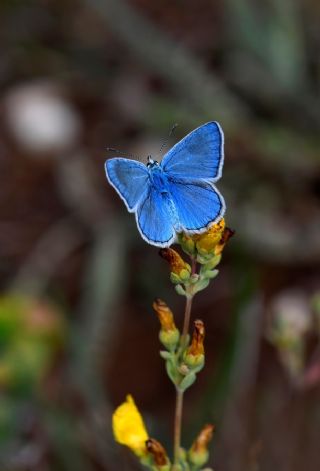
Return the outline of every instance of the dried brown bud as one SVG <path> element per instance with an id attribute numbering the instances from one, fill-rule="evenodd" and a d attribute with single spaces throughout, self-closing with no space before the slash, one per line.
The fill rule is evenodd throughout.
<path id="1" fill-rule="evenodd" d="M 209 455 L 208 449 L 208 445 L 213 436 L 214 426 L 210 424 L 206 424 L 203 428 L 196 439 L 193 443 L 189 451 L 189 458 L 192 464 L 198 467 L 197 468 L 201 467 L 208 461 Z"/>
<path id="2" fill-rule="evenodd" d="M 204 354 L 204 347 L 203 343 L 205 334 L 204 322 L 198 319 L 194 321 L 194 328 L 191 345 L 190 346 L 187 351 L 188 354 L 193 356 L 202 355 Z"/>
<path id="3" fill-rule="evenodd" d="M 176 330 L 176 327 L 174 321 L 173 314 L 169 307 L 167 306 L 165 302 L 158 298 L 153 302 L 153 308 L 157 314 L 163 331 L 167 332 Z"/>
<path id="4" fill-rule="evenodd" d="M 212 424 L 208 424 L 203 427 L 203 428 L 196 439 L 193 443 L 191 449 L 195 452 L 197 453 L 205 451 L 208 449 L 208 445 L 211 440 L 213 435 L 214 427 Z"/>
<path id="5" fill-rule="evenodd" d="M 184 357 L 186 364 L 190 367 L 196 367 L 203 366 L 204 362 L 204 347 L 203 340 L 204 342 L 205 332 L 204 323 L 199 319 L 194 322 L 194 329 L 191 344 L 186 351 Z"/>
<path id="6" fill-rule="evenodd" d="M 220 255 L 222 252 L 226 244 L 229 240 L 235 233 L 235 231 L 227 227 L 223 230 L 222 236 L 218 244 L 216 245 L 215 250 L 215 255 Z"/>
<path id="7" fill-rule="evenodd" d="M 167 465 L 169 461 L 168 458 L 166 451 L 160 442 L 152 438 L 151 438 L 146 441 L 146 446 L 148 451 L 153 457 L 155 464 L 159 467 Z"/>
<path id="8" fill-rule="evenodd" d="M 173 314 L 169 307 L 167 306 L 165 302 L 160 299 L 156 299 L 153 304 L 153 308 L 156 312 L 161 325 L 161 329 L 159 334 L 159 338 L 161 342 L 167 349 L 172 350 L 177 344 L 181 335 L 175 325 L 174 320 Z"/>
<path id="9" fill-rule="evenodd" d="M 186 272 L 190 273 L 191 272 L 191 268 L 189 264 L 184 261 L 178 252 L 177 253 L 174 249 L 168 248 L 162 248 L 164 249 L 160 249 L 159 253 L 162 258 L 163 258 L 169 263 L 171 272 L 178 276 L 184 276 Z"/>

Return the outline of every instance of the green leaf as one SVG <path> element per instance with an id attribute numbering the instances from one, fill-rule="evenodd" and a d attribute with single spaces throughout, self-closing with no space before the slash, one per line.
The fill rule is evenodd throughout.
<path id="1" fill-rule="evenodd" d="M 196 376 L 194 372 L 191 372 L 187 375 L 186 375 L 179 385 L 179 389 L 182 391 L 184 391 L 188 388 L 195 382 L 196 378 Z"/>
<path id="2" fill-rule="evenodd" d="M 201 279 L 194 285 L 193 290 L 194 294 L 206 288 L 209 284 L 210 280 L 208 278 L 204 278 L 202 279 Z"/>
<path id="3" fill-rule="evenodd" d="M 173 353 L 163 350 L 159 352 L 161 357 L 166 360 L 171 359 L 172 359 L 172 354 Z"/>
<path id="4" fill-rule="evenodd" d="M 175 365 L 173 364 L 171 360 L 167 360 L 166 363 L 166 370 L 168 375 L 172 382 L 176 385 L 179 375 Z"/>
<path id="5" fill-rule="evenodd" d="M 213 279 L 218 275 L 219 271 L 220 270 L 215 269 L 213 270 L 207 270 L 204 274 L 205 278 L 209 279 Z"/>
<path id="6" fill-rule="evenodd" d="M 182 285 L 179 284 L 175 286 L 175 291 L 176 289 L 177 294 L 185 296 L 186 295 L 186 291 L 185 290 L 182 286 Z"/>
<path id="7" fill-rule="evenodd" d="M 196 373 L 200 372 L 204 367 L 205 363 L 204 361 L 203 363 L 193 368 L 192 367 L 192 372 Z"/>

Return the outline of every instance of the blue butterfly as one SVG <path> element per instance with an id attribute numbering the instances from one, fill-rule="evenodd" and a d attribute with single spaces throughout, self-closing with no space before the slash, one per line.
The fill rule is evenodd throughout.
<path id="1" fill-rule="evenodd" d="M 113 158 L 105 162 L 105 169 L 108 180 L 123 200 L 129 212 L 134 212 L 139 231 L 143 239 L 153 245 L 160 247 L 168 247 L 176 240 L 177 234 L 182 231 L 189 234 L 201 233 L 222 218 L 225 211 L 225 201 L 214 184 L 221 177 L 224 158 L 224 134 L 218 122 L 209 122 L 197 128 L 172 147 L 164 156 L 160 164 L 149 156 L 146 166 L 140 162 L 124 158 Z"/>

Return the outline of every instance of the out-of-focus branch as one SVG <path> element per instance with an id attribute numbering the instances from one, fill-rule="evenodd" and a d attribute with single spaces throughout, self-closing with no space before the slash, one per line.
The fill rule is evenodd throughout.
<path id="1" fill-rule="evenodd" d="M 85 234 L 83 229 L 80 225 L 76 223 L 72 217 L 66 217 L 53 224 L 37 243 L 21 267 L 12 283 L 11 289 L 20 293 L 25 293 L 36 296 L 42 294 L 46 288 L 49 281 L 56 272 L 58 268 L 66 257 L 71 253 L 85 241 Z"/>
<path id="2" fill-rule="evenodd" d="M 174 89 L 176 94 L 191 104 L 193 109 L 201 113 L 204 118 L 212 119 L 213 112 L 216 119 L 228 122 L 229 126 L 236 125 L 248 112 L 246 105 L 230 92 L 221 81 L 212 71 L 209 73 L 202 62 L 194 57 L 181 45 L 165 36 L 157 27 L 141 15 L 132 7 L 122 0 L 83 0 L 90 8 L 94 8 L 106 22 L 108 29 L 123 41 L 128 47 L 145 65 L 168 81 Z"/>
<path id="3" fill-rule="evenodd" d="M 86 424 L 89 434 L 94 440 L 94 445 L 101 464 L 108 470 L 113 459 L 114 449 L 110 444 L 112 440 L 109 424 L 111 420 L 111 410 L 102 384 L 99 358 L 105 359 L 113 344 L 113 334 L 117 326 L 117 311 L 116 307 L 120 294 L 124 289 L 124 278 L 126 253 L 125 234 L 119 218 L 113 217 L 112 210 L 107 204 L 95 183 L 95 174 L 89 158 L 86 153 L 77 151 L 67 157 L 60 158 L 56 173 L 60 191 L 65 203 L 70 209 L 91 232 L 93 238 L 91 250 L 88 254 L 88 261 L 83 281 L 83 286 L 79 309 L 82 322 L 75 326 L 73 339 L 74 343 L 72 367 L 72 375 L 84 395 L 88 408 L 89 420 Z"/>
<path id="4" fill-rule="evenodd" d="M 85 276 L 80 310 L 83 314 L 83 320 L 79 327 L 74 327 L 78 332 L 74 339 L 77 344 L 73 350 L 72 374 L 85 396 L 88 407 L 89 419 L 87 425 L 89 433 L 94 440 L 94 445 L 100 460 L 106 470 L 117 469 L 118 462 L 113 469 L 110 465 L 113 461 L 115 452 L 110 427 L 112 411 L 102 385 L 101 376 L 102 360 L 105 364 L 108 352 L 112 349 L 114 334 L 117 327 L 118 312 L 117 307 L 119 297 L 125 288 L 123 276 L 126 260 L 125 237 L 123 229 L 119 230 L 119 223 L 112 224 L 101 226 L 95 235 L 94 243 L 88 258 L 88 264 Z"/>
<path id="5" fill-rule="evenodd" d="M 227 463 L 227 467 L 230 471 L 247 468 L 245 461 L 246 460 L 245 451 L 249 443 L 249 430 L 250 405 L 253 391 L 255 386 L 259 356 L 263 309 L 261 297 L 257 296 L 256 298 L 252 299 L 239 315 L 236 343 L 235 350 L 233 355 L 234 359 L 228 387 L 229 392 L 224 414 L 220 440 L 221 440 L 220 446 L 217 451 L 218 458 Z"/>
<path id="6" fill-rule="evenodd" d="M 79 307 L 81 320 L 72 330 L 71 376 L 80 388 L 87 406 L 88 419 L 85 425 L 89 436 L 93 438 L 94 444 L 100 463 L 109 470 L 110 457 L 114 452 L 112 447 L 107 444 L 111 442 L 110 422 L 111 411 L 102 386 L 99 358 L 105 359 L 108 349 L 112 347 L 113 332 L 117 325 L 116 306 L 120 291 L 124 289 L 123 276 L 126 253 L 125 246 L 125 233 L 118 218 L 112 217 L 112 210 L 108 207 L 95 182 L 93 169 L 89 158 L 84 152 L 76 151 L 72 154 L 60 156 L 56 164 L 56 176 L 63 201 L 73 216 L 68 216 L 52 226 L 42 237 L 33 249 L 17 275 L 12 285 L 13 290 L 36 296 L 42 295 L 53 276 L 67 257 L 90 237 L 92 241 L 92 247 L 88 255 L 88 261 L 83 280 L 82 296 Z M 118 469 L 116 464 L 114 469 Z"/>
<path id="7" fill-rule="evenodd" d="M 229 211 L 229 223 L 234 227 L 239 229 L 239 238 L 247 247 L 248 251 L 263 260 L 267 260 L 292 265 L 302 263 L 314 263 L 320 259 L 320 251 L 319 228 L 320 215 L 318 214 L 308 220 L 301 222 L 301 225 L 297 225 L 295 220 L 287 218 L 285 221 L 280 212 L 269 213 L 267 209 L 262 208 L 260 209 L 249 206 L 238 205 L 235 200 L 233 205 L 230 197 L 229 202 L 230 208 L 237 208 Z"/>

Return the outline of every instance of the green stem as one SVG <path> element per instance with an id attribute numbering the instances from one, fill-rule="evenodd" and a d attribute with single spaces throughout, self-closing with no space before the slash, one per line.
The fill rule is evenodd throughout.
<path id="1" fill-rule="evenodd" d="M 177 387 L 176 392 L 176 405 L 175 409 L 174 430 L 174 465 L 178 465 L 179 461 L 181 437 L 182 414 L 183 410 L 183 396 L 184 392 Z M 185 340 L 189 330 L 190 319 L 192 304 L 193 296 L 187 294 L 186 301 L 183 328 L 181 342 L 182 346 L 185 342 Z M 196 262 L 192 259 L 192 273 L 194 274 L 196 270 Z"/>
<path id="2" fill-rule="evenodd" d="M 184 321 L 182 333 L 182 341 L 185 340 L 189 330 L 190 319 L 192 303 L 193 296 L 187 293 L 186 304 L 185 308 Z M 193 257 L 192 259 L 191 266 L 191 275 L 194 275 L 196 272 L 196 261 Z"/>
<path id="3" fill-rule="evenodd" d="M 180 391 L 177 387 L 176 396 L 176 406 L 175 410 L 174 431 L 174 465 L 178 465 L 179 461 L 180 450 L 181 434 L 182 413 L 183 407 L 183 391 Z"/>
<path id="4" fill-rule="evenodd" d="M 192 296 L 188 296 L 187 294 L 186 302 L 185 311 L 183 328 L 182 333 L 182 342 L 183 342 L 187 335 L 189 330 L 190 319 L 192 303 Z"/>

